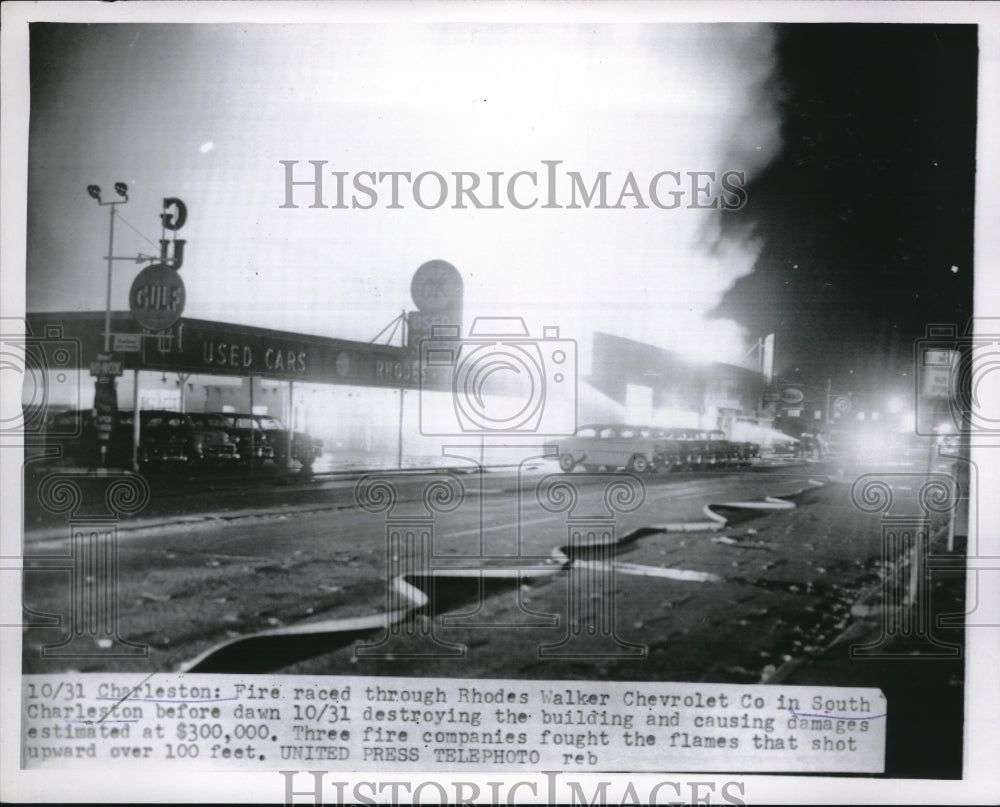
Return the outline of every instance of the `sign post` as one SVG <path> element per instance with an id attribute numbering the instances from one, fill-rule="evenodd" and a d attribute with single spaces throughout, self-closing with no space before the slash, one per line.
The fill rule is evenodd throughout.
<path id="1" fill-rule="evenodd" d="M 104 469 L 107 465 L 108 445 L 111 439 L 117 406 L 116 378 L 122 374 L 121 362 L 114 359 L 111 353 L 97 353 L 96 359 L 90 365 L 91 376 L 95 377 L 94 422 L 100 455 L 100 467 Z"/>
<path id="2" fill-rule="evenodd" d="M 111 330 L 110 326 L 112 269 L 114 260 L 114 223 L 117 205 L 128 203 L 128 185 L 123 182 L 116 182 L 114 188 L 120 199 L 107 202 L 101 200 L 101 188 L 96 185 L 88 185 L 87 192 L 101 206 L 110 206 L 109 229 L 109 244 L 106 258 L 107 262 L 103 354 L 99 354 L 97 362 L 91 364 L 91 374 L 97 377 L 95 384 L 95 423 L 100 454 L 100 468 L 107 468 L 108 443 L 116 409 L 116 400 L 115 377 L 121 374 L 120 364 L 115 372 L 100 372 L 111 368 L 98 368 L 96 373 L 94 365 L 111 359 Z"/>
<path id="3" fill-rule="evenodd" d="M 405 388 L 401 387 L 398 389 L 399 395 L 399 415 L 398 434 L 397 457 L 397 469 L 402 469 L 403 441 L 404 400 L 405 392 Z"/>
<path id="4" fill-rule="evenodd" d="M 114 260 L 126 260 L 138 263 L 158 260 L 155 256 L 120 257 L 114 255 L 114 225 L 118 205 L 128 203 L 128 185 L 120 180 L 113 185 L 120 199 L 103 201 L 100 185 L 87 185 L 87 192 L 101 206 L 110 206 L 109 234 L 103 341 L 103 351 L 91 365 L 91 375 L 95 377 L 95 422 L 101 455 L 101 468 L 106 467 L 109 442 L 117 408 L 115 379 L 122 374 L 121 363 L 112 355 L 112 335 L 115 351 L 140 352 L 141 336 L 134 334 L 111 334 L 111 286 Z M 171 327 L 183 313 L 185 298 L 184 285 L 177 272 L 183 262 L 184 240 L 173 240 L 173 258 L 167 258 L 169 242 L 161 239 L 160 263 L 152 265 L 141 271 L 133 282 L 130 294 L 130 309 L 138 322 L 148 328 L 158 330 Z M 160 217 L 164 230 L 176 231 L 182 227 L 187 218 L 187 208 L 179 198 L 164 198 L 164 212 Z M 136 449 L 133 445 L 133 466 L 136 466 Z M 171 208 L 176 208 L 176 215 L 165 212 Z"/>
<path id="5" fill-rule="evenodd" d="M 458 270 L 448 262 L 437 258 L 423 263 L 415 272 L 411 281 L 411 297 L 418 311 L 405 312 L 406 336 L 405 345 L 412 355 L 420 356 L 421 342 L 431 338 L 435 328 L 445 326 L 453 328 L 456 335 L 460 332 L 463 304 L 463 279 Z M 399 438 L 397 450 L 397 467 L 402 469 L 405 387 L 400 383 L 399 392 Z M 425 373 L 426 369 L 418 357 L 416 368 L 418 389 L 422 389 L 428 379 Z"/>
<path id="6" fill-rule="evenodd" d="M 140 432 L 141 424 L 140 408 L 139 385 L 139 369 L 133 370 L 133 424 L 131 454 L 132 470 L 138 474 L 139 468 L 139 459 L 138 452 L 141 436 Z"/>

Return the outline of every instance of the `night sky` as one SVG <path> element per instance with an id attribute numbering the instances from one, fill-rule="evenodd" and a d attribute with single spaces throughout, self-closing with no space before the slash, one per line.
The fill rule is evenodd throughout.
<path id="1" fill-rule="evenodd" d="M 844 392 L 903 391 L 911 382 L 914 342 L 933 323 L 965 325 L 971 315 L 978 43 L 975 25 L 819 24 L 812 25 L 595 27 L 554 26 L 541 38 L 528 26 L 395 28 L 390 48 L 383 28 L 287 30 L 280 26 L 43 26 L 33 31 L 28 309 L 99 308 L 104 297 L 78 266 L 83 256 L 100 271 L 106 218 L 85 194 L 87 183 L 126 179 L 133 191 L 126 215 L 138 231 L 155 226 L 158 200 L 167 193 L 184 198 L 193 213 L 186 227 L 189 315 L 368 340 L 405 305 L 411 272 L 426 258 L 445 257 L 467 274 L 466 313 L 526 315 L 558 323 L 586 345 L 587 327 L 716 360 L 735 362 L 757 338 L 776 332 L 776 372 L 791 382 Z M 709 211 L 556 212 L 378 211 L 281 211 L 278 159 L 328 159 L 339 168 L 533 168 L 555 156 L 574 168 L 651 173 L 665 168 L 749 171 L 746 207 L 716 214 L 722 235 L 713 252 L 695 238 Z M 121 255 L 148 249 L 149 244 L 122 226 L 115 244 Z M 116 272 L 115 307 L 123 307 L 130 275 Z M 501 71 L 488 67 L 509 52 L 519 55 Z M 432 50 L 439 60 L 416 59 Z"/>
<path id="2" fill-rule="evenodd" d="M 753 333 L 776 332 L 776 373 L 818 385 L 831 377 L 835 387 L 848 392 L 898 385 L 912 366 L 913 344 L 929 323 L 956 323 L 963 329 L 972 314 L 977 61 L 977 33 L 974 25 L 807 25 L 777 26 L 777 74 L 769 90 L 780 97 L 782 151 L 748 187 L 749 202 L 741 212 L 720 217 L 727 239 L 759 238 L 763 247 L 752 273 L 736 282 L 714 313 L 740 321 Z"/>

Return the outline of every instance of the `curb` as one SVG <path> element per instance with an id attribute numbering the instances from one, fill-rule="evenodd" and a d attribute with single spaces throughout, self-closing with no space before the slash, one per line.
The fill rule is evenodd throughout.
<path id="1" fill-rule="evenodd" d="M 355 507 L 356 503 L 352 500 L 343 502 L 318 504 L 288 505 L 280 503 L 265 507 L 252 507 L 226 511 L 211 510 L 201 514 L 181 514 L 132 519 L 117 524 L 117 533 L 124 534 L 157 528 L 214 523 L 222 524 L 245 519 L 323 512 Z M 456 473 L 468 476 L 477 472 L 466 468 L 443 467 L 436 468 L 348 471 L 336 474 L 316 474 L 308 477 L 307 481 L 324 482 L 345 482 L 371 475 L 387 475 L 413 477 L 438 473 Z M 24 531 L 25 546 L 50 541 L 61 541 L 70 537 L 68 525 L 62 524 L 57 526 L 28 529 Z M 518 467 L 513 466 L 493 466 L 482 469 L 487 472 Z M 288 486 L 287 480 L 283 486 L 280 480 L 276 480 L 275 487 Z"/>
<path id="2" fill-rule="evenodd" d="M 870 632 L 873 628 L 870 623 L 873 616 L 879 615 L 884 604 L 876 603 L 884 588 L 884 581 L 880 580 L 861 592 L 852 605 L 850 613 L 854 618 L 842 631 L 817 652 L 811 655 L 793 658 L 781 665 L 775 672 L 760 683 L 767 684 L 778 684 L 783 683 L 804 667 L 823 663 L 825 657 L 837 648 Z M 938 529 L 929 539 L 929 544 L 933 545 L 948 533 L 947 525 Z M 911 551 L 916 552 L 916 547 Z"/>

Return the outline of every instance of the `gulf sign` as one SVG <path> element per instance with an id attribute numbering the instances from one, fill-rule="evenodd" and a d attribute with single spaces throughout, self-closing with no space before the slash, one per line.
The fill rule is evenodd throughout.
<path id="1" fill-rule="evenodd" d="M 142 270 L 133 281 L 129 296 L 129 302 L 131 313 L 139 324 L 151 330 L 164 330 L 174 325 L 182 315 L 186 300 L 184 283 L 176 270 L 163 264 L 154 264 Z"/>

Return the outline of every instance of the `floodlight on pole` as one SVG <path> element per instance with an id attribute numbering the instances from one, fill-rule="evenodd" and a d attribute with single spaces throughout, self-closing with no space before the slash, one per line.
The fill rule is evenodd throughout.
<path id="1" fill-rule="evenodd" d="M 87 185 L 87 193 L 102 206 L 110 206 L 109 243 L 107 257 L 107 276 L 104 333 L 104 352 L 108 353 L 111 349 L 111 331 L 110 327 L 111 303 L 111 288 L 112 268 L 114 259 L 113 255 L 114 233 L 114 220 L 116 213 L 116 205 L 128 203 L 128 185 L 124 182 L 119 181 L 114 184 L 115 190 L 122 199 L 106 202 L 101 200 L 101 188 L 97 185 Z"/>

